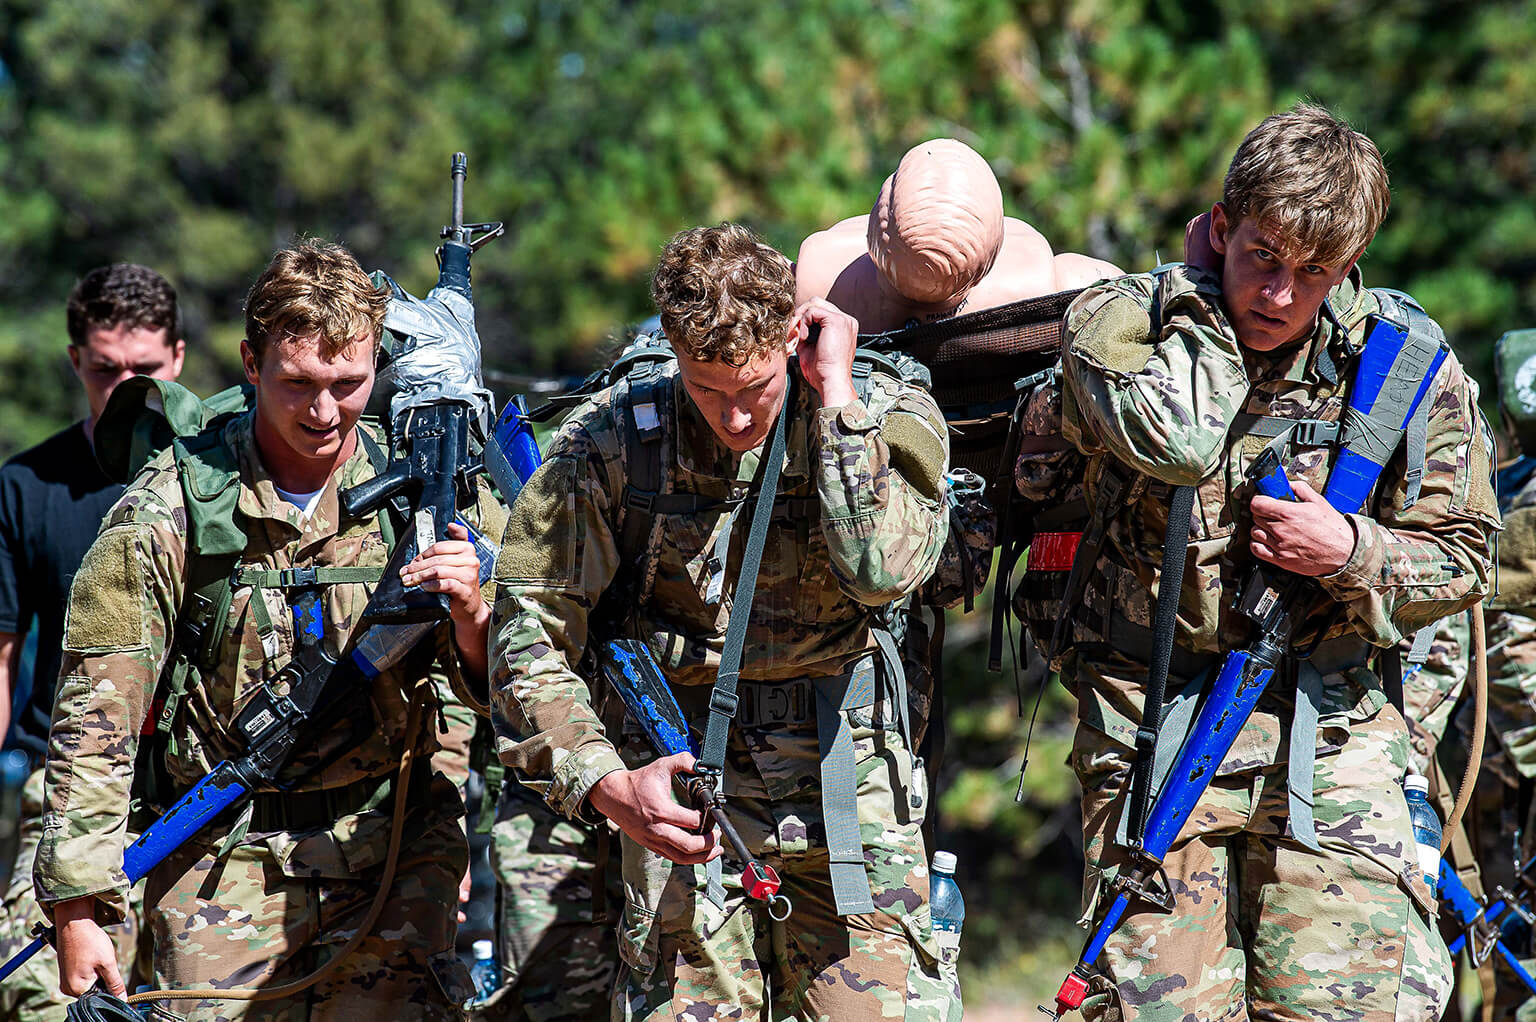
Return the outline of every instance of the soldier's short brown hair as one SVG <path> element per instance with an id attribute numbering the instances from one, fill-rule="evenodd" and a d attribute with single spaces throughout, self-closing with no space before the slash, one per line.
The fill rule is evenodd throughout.
<path id="1" fill-rule="evenodd" d="M 149 267 L 130 263 L 116 263 L 91 269 L 74 285 L 67 300 L 66 315 L 67 329 L 71 346 L 86 344 L 90 330 L 109 330 L 123 325 L 131 329 L 166 330 L 166 343 L 173 345 L 182 338 L 176 291 L 164 277 Z"/>
<path id="2" fill-rule="evenodd" d="M 720 361 L 738 368 L 775 349 L 783 349 L 794 308 L 794 279 L 790 261 L 758 238 L 751 230 L 738 224 L 723 223 L 713 227 L 698 227 L 680 232 L 666 245 L 652 280 L 652 293 L 665 334 L 679 355 L 698 361 Z"/>
<path id="3" fill-rule="evenodd" d="M 1322 107 L 1303 103 L 1286 112 L 1265 118 L 1241 143 L 1225 177 L 1223 201 L 1228 213 L 1229 233 L 1250 217 L 1290 250 L 1281 254 L 1329 265 L 1347 264 L 1364 250 L 1386 216 L 1390 200 L 1387 172 L 1378 148 L 1368 137 Z"/>
<path id="4" fill-rule="evenodd" d="M 365 334 L 373 345 L 378 345 L 389 297 L 389 289 L 376 287 L 351 253 L 341 245 L 308 239 L 276 253 L 247 295 L 245 306 L 245 338 L 259 364 L 269 342 L 312 337 L 317 338 L 322 356 L 330 360 Z"/>

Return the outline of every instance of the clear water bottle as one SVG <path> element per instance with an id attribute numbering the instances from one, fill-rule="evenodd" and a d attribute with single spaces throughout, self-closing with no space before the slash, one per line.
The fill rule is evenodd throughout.
<path id="1" fill-rule="evenodd" d="M 944 964 L 953 967 L 957 964 L 965 912 L 964 900 L 953 875 L 958 860 L 952 852 L 936 851 L 932 857 L 930 897 L 933 931 Z"/>
<path id="2" fill-rule="evenodd" d="M 1440 867 L 1440 848 L 1442 837 L 1442 825 L 1434 808 L 1429 804 L 1427 795 L 1428 781 L 1421 775 L 1409 773 L 1404 781 L 1404 791 L 1407 801 L 1421 870 L 1432 887 L 1438 882 Z"/>
<path id="3" fill-rule="evenodd" d="M 501 974 L 494 955 L 494 942 L 488 938 L 473 941 L 472 950 L 474 961 L 471 972 L 478 1000 L 485 1000 L 501 986 Z"/>

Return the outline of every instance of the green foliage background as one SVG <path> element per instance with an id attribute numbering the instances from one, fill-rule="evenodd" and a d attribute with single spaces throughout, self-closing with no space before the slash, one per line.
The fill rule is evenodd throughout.
<path id="1" fill-rule="evenodd" d="M 1231 149 L 1261 116 L 1309 96 L 1343 113 L 1380 143 L 1393 175 L 1394 209 L 1364 263 L 1367 281 L 1411 290 L 1447 328 L 1472 370 L 1487 379 L 1491 343 L 1503 330 L 1536 324 L 1536 168 L 1536 15 L 1530 3 L 1346 0 L 831 0 L 783 4 L 606 0 L 0 0 L 0 456 L 34 443 L 83 411 L 64 361 L 63 299 L 78 274 L 105 261 L 134 260 L 159 268 L 179 287 L 192 343 L 189 381 L 209 388 L 233 375 L 243 293 L 273 250 L 301 233 L 339 239 L 418 293 L 432 284 L 435 233 L 447 216 L 446 161 L 455 148 L 469 152 L 468 217 L 506 220 L 509 235 L 476 257 L 476 286 L 487 368 L 497 375 L 584 372 L 622 325 L 648 316 L 647 273 L 663 241 L 681 227 L 728 218 L 749 222 L 790 254 L 807 233 L 864 209 L 905 148 L 931 136 L 959 136 L 992 160 L 1010 212 L 1037 225 L 1054 244 L 1141 269 L 1180 252 L 1183 222 L 1215 200 Z M 1012 961 L 1019 976 L 1036 969 L 1033 935 L 1055 932 L 1075 910 L 1073 791 L 1063 768 L 1071 700 L 1054 689 L 1043 712 L 1024 807 L 1010 799 L 1021 736 L 1010 685 L 979 670 L 973 618 L 952 623 L 952 779 L 942 807 L 976 905 L 966 931 L 972 969 Z"/>

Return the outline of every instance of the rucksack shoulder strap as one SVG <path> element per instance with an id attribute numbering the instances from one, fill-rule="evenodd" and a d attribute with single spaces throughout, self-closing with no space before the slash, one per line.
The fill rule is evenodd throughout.
<path id="1" fill-rule="evenodd" d="M 654 585 L 661 514 L 674 510 L 666 505 L 671 495 L 665 468 L 671 449 L 670 431 L 662 426 L 670 416 L 673 397 L 670 377 L 664 373 L 660 362 L 648 361 L 635 365 L 619 386 L 626 388 L 627 400 L 617 402 L 626 466 L 619 545 L 621 564 L 633 569 L 632 605 L 641 605 L 648 600 Z"/>

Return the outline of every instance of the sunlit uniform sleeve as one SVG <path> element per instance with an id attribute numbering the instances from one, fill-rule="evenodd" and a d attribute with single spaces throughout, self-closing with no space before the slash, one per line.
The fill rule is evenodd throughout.
<path id="1" fill-rule="evenodd" d="M 1358 631 L 1378 645 L 1390 646 L 1425 625 L 1471 606 L 1487 591 L 1493 537 L 1500 527 L 1492 473 L 1494 453 L 1492 436 L 1477 407 L 1477 387 L 1453 356 L 1446 360 L 1429 395 L 1428 441 L 1420 493 L 1416 502 L 1406 508 L 1407 490 L 1400 453 L 1383 477 L 1378 510 L 1346 516 L 1356 539 L 1349 559 L 1339 571 L 1319 581 L 1340 604 Z"/>
<path id="2" fill-rule="evenodd" d="M 169 645 L 182 592 L 184 535 L 175 524 L 180 511 L 156 500 L 152 490 L 134 489 L 113 509 L 73 581 L 46 765 L 43 830 L 34 866 L 34 882 L 39 903 L 49 912 L 56 902 L 87 896 L 97 896 L 111 917 L 125 916 L 129 883 L 122 869 L 135 755 Z"/>
<path id="3" fill-rule="evenodd" d="M 905 386 L 895 404 L 877 419 L 860 399 L 840 408 L 819 409 L 815 415 L 820 457 L 816 476 L 823 524 L 833 571 L 845 593 L 862 604 L 881 605 L 906 596 L 931 576 L 947 536 L 948 518 L 941 508 L 949 444 L 944 419 L 928 394 Z"/>
<path id="4" fill-rule="evenodd" d="M 556 810 L 568 817 L 594 818 L 584 804 L 591 787 L 605 775 L 625 766 L 605 735 L 587 684 L 574 669 L 587 643 L 590 614 L 617 573 L 617 546 L 612 524 L 613 504 L 610 495 L 623 491 L 608 469 L 618 462 L 616 451 L 600 452 L 582 417 L 567 422 L 551 444 L 543 466 L 529 479 L 511 510 L 498 562 L 488 665 L 498 755 Z M 615 439 L 612 428 L 598 431 Z"/>
<path id="5" fill-rule="evenodd" d="M 1067 312 L 1062 363 L 1064 433 L 1086 454 L 1107 451 L 1133 470 L 1173 485 L 1195 485 L 1212 472 L 1221 458 L 1225 438 L 1249 386 L 1237 340 L 1221 309 L 1219 281 L 1193 267 L 1175 267 L 1158 278 L 1148 275 L 1126 277 L 1090 287 L 1076 298 Z M 1161 330 L 1153 333 L 1152 309 L 1160 309 Z"/>

